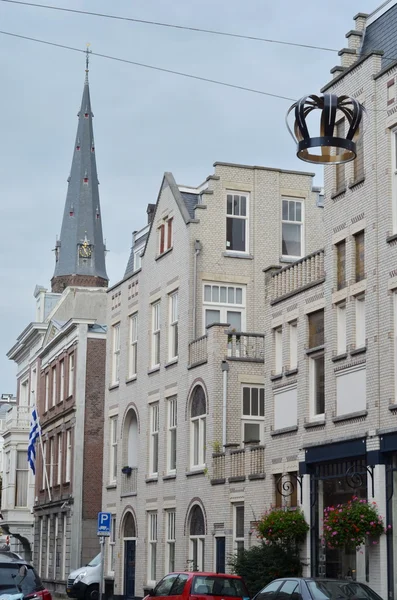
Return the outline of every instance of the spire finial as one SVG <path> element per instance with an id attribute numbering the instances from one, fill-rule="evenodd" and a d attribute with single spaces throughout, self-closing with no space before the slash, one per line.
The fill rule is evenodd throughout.
<path id="1" fill-rule="evenodd" d="M 87 43 L 86 46 L 86 67 L 85 72 L 86 74 L 85 79 L 85 83 L 88 84 L 88 80 L 89 64 L 89 55 L 91 52 L 91 50 L 89 50 L 90 43 Z"/>

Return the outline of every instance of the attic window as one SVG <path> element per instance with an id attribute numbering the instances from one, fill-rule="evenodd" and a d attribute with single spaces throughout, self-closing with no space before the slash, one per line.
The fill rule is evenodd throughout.
<path id="1" fill-rule="evenodd" d="M 165 217 L 162 224 L 158 228 L 158 241 L 159 255 L 163 254 L 163 253 L 172 248 L 173 244 L 173 217 Z"/>

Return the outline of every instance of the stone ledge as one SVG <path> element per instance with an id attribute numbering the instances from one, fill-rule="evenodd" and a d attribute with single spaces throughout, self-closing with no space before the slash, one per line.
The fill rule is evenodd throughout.
<path id="1" fill-rule="evenodd" d="M 244 480 L 246 479 L 245 475 L 243 476 L 233 476 L 228 478 L 229 483 L 238 482 L 246 481 Z"/>
<path id="2" fill-rule="evenodd" d="M 347 358 L 348 354 L 347 353 L 343 353 L 332 357 L 331 360 L 333 362 L 337 362 Z"/>
<path id="3" fill-rule="evenodd" d="M 309 429 L 317 427 L 321 427 L 325 426 L 326 422 L 325 419 L 320 419 L 322 420 L 314 421 L 309 421 L 305 423 L 304 423 L 303 427 L 306 429 Z"/>
<path id="4" fill-rule="evenodd" d="M 294 425 L 294 426 L 284 428 L 276 430 L 270 432 L 271 437 L 275 437 L 276 436 L 294 432 L 298 431 L 298 425 Z"/>
<path id="5" fill-rule="evenodd" d="M 361 410 L 363 411 L 358 411 L 350 413 L 347 413 L 343 415 L 337 416 L 332 418 L 333 423 L 339 423 L 337 422 L 352 420 L 356 418 L 363 418 L 367 416 L 369 411 L 365 410 Z"/>

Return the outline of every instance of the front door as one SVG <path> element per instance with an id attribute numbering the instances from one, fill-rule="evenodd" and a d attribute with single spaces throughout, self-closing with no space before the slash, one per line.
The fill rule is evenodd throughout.
<path id="1" fill-rule="evenodd" d="M 225 537 L 217 537 L 215 538 L 216 542 L 216 572 L 219 573 L 225 573 Z"/>
<path id="2" fill-rule="evenodd" d="M 124 553 L 124 596 L 126 600 L 130 600 L 134 599 L 135 595 L 135 571 L 136 549 L 136 540 L 127 540 L 123 543 L 125 544 Z"/>

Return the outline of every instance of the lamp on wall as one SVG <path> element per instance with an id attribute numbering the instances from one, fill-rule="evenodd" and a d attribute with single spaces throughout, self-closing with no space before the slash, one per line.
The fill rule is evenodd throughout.
<path id="1" fill-rule="evenodd" d="M 356 158 L 356 143 L 361 131 L 360 127 L 365 109 L 357 100 L 345 95 L 339 96 L 332 94 L 324 94 L 323 96 L 311 95 L 303 97 L 292 105 L 288 111 L 286 117 L 287 128 L 297 145 L 297 155 L 302 161 L 318 164 L 339 164 L 351 161 Z M 315 110 L 321 110 L 320 127 L 320 136 L 311 138 L 306 118 Z M 348 125 L 347 133 L 341 136 L 335 130 L 338 123 L 344 117 Z M 289 125 L 288 119 L 293 110 L 295 117 L 293 131 Z"/>

